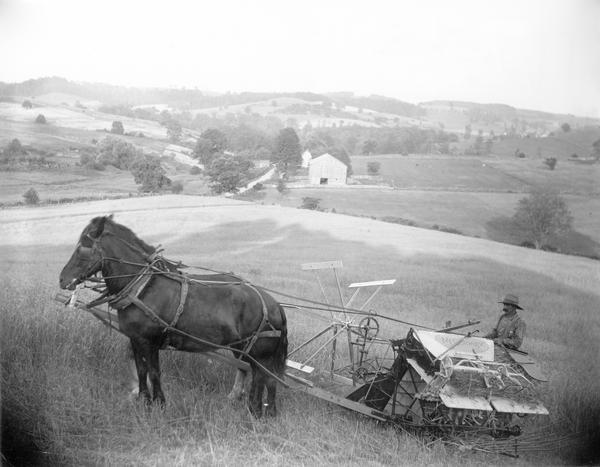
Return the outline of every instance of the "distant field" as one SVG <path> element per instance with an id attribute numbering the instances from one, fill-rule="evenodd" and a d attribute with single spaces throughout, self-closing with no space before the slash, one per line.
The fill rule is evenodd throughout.
<path id="1" fill-rule="evenodd" d="M 474 465 L 506 463 L 505 457 L 464 452 L 435 443 L 431 445 L 295 391 L 280 390 L 281 416 L 269 422 L 254 422 L 241 406 L 229 403 L 224 397 L 232 380 L 232 369 L 196 355 L 165 352 L 161 354 L 167 409 L 145 413 L 140 406 L 127 400 L 127 372 L 123 358 L 123 339 L 80 311 L 66 309 L 53 301 L 58 273 L 72 251 L 81 230 L 93 216 L 114 211 L 117 219 L 153 244 L 162 243 L 168 257 L 203 266 L 240 273 L 256 283 L 294 295 L 322 299 L 314 275 L 299 269 L 302 262 L 341 259 L 345 265 L 340 276 L 343 285 L 357 281 L 397 278 L 397 284 L 384 290 L 373 304 L 379 313 L 425 325 L 438 326 L 450 319 L 456 324 L 470 318 L 483 320 L 478 327 L 482 333 L 494 324 L 499 311 L 498 299 L 509 290 L 519 295 L 527 311 L 522 312 L 528 326 L 524 348 L 540 360 L 551 381 L 542 388 L 543 398 L 552 415 L 527 428 L 545 430 L 549 423 L 557 423 L 565 433 L 592 429 L 600 402 L 598 366 L 588 364 L 597 358 L 600 297 L 597 286 L 598 261 L 523 249 L 498 243 L 350 217 L 271 206 L 258 206 L 220 198 L 168 196 L 4 211 L 0 221 L 0 253 L 6 266 L 0 274 L 4 286 L 0 307 L 3 383 L 3 407 L 7 415 L 34 440 L 43 460 L 57 464 L 233 465 L 380 464 Z M 296 345 L 326 323 L 329 318 L 291 309 L 288 313 L 291 343 Z M 518 464 L 553 465 L 581 461 L 580 453 L 566 448 L 551 453 L 523 454 Z M 402 337 L 407 326 L 384 326 L 382 337 Z M 332 277 L 326 277 L 326 292 L 334 298 Z"/>
<path id="2" fill-rule="evenodd" d="M 0 172 L 0 203 L 12 204 L 23 200 L 22 194 L 30 188 L 34 188 L 38 192 L 41 202 L 54 201 L 64 198 L 93 197 L 108 197 L 118 194 L 138 194 L 138 187 L 134 182 L 133 177 L 130 173 L 109 168 L 104 171 L 87 171 L 83 170 L 60 172 L 56 171 L 34 172 Z"/>
<path id="3" fill-rule="evenodd" d="M 575 154 L 581 157 L 588 157 L 592 151 L 592 144 L 600 138 L 600 126 L 577 129 L 566 133 L 560 129 L 556 129 L 553 136 L 549 136 L 541 138 L 507 138 L 493 143 L 492 154 L 504 157 L 514 157 L 516 149 L 526 154 L 527 158 L 538 159 L 543 159 L 547 157 L 555 157 L 561 160 L 568 158 Z"/>
<path id="4" fill-rule="evenodd" d="M 600 164 L 587 165 L 566 161 L 559 161 L 554 171 L 549 170 L 541 160 L 520 159 L 514 158 L 434 156 L 418 155 L 408 156 L 394 155 L 383 155 L 379 156 L 352 156 L 353 171 L 357 175 L 367 175 L 367 163 L 375 160 L 381 163 L 380 175 L 383 180 L 400 189 L 443 190 L 478 192 L 528 192 L 537 187 L 546 186 L 561 192 L 582 194 L 600 195 Z"/>
<path id="5" fill-rule="evenodd" d="M 115 116 L 87 109 L 70 108 L 65 106 L 47 105 L 26 109 L 19 103 L 10 103 L 0 102 L 0 119 L 16 122 L 33 122 L 39 114 L 43 114 L 47 120 L 47 125 L 93 131 L 106 129 L 110 131 L 113 121 L 118 120 L 122 122 L 126 132 L 133 131 L 142 132 L 147 136 L 158 138 L 166 138 L 166 129 L 156 122 L 119 116 Z"/>

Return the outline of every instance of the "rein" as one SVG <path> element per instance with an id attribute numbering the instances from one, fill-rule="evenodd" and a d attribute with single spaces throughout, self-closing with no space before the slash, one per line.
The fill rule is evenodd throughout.
<path id="1" fill-rule="evenodd" d="M 110 232 L 105 232 L 97 238 L 88 237 L 93 243 L 93 247 L 89 248 L 79 245 L 80 253 L 91 258 L 95 251 L 99 251 L 99 257 L 80 277 L 80 281 L 88 280 L 90 275 L 99 264 L 104 267 L 105 262 L 114 262 L 136 266 L 142 268 L 139 272 L 131 274 L 103 276 L 104 280 L 109 279 L 131 277 L 131 281 L 116 294 L 111 295 L 107 288 L 103 291 L 99 291 L 102 295 L 84 306 L 88 309 L 106 303 L 113 308 L 121 310 L 133 304 L 140 309 L 153 321 L 163 328 L 162 334 L 175 333 L 215 349 L 228 350 L 238 354 L 238 359 L 247 358 L 268 374 L 286 387 L 290 387 L 282 379 L 266 368 L 249 354 L 258 339 L 264 337 L 281 337 L 281 331 L 274 328 L 268 319 L 268 310 L 262 294 L 255 286 L 244 280 L 233 282 L 202 280 L 191 278 L 187 275 L 170 270 L 168 266 L 181 267 L 182 263 L 176 263 L 163 257 L 158 249 L 149 254 L 127 241 Z M 176 324 L 183 313 L 187 297 L 190 281 L 203 285 L 246 285 L 256 293 L 260 300 L 262 308 L 262 318 L 257 330 L 247 337 L 228 344 L 227 346 L 213 343 L 176 328 Z M 180 300 L 173 319 L 170 324 L 161 318 L 153 309 L 143 302 L 139 297 L 155 275 L 161 275 L 181 284 Z M 148 263 L 144 264 L 106 256 L 100 242 L 103 235 L 111 235 L 136 252 L 141 253 Z M 243 350 L 236 349 L 230 346 L 238 345 L 246 343 Z M 270 330 L 260 331 L 266 325 L 270 326 Z"/>

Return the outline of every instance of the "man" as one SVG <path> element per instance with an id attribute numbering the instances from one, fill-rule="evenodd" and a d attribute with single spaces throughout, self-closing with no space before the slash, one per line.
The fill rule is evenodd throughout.
<path id="1" fill-rule="evenodd" d="M 493 330 L 483 337 L 493 339 L 496 344 L 512 349 L 518 349 L 522 344 L 526 327 L 525 323 L 517 313 L 517 309 L 522 310 L 524 309 L 518 305 L 518 297 L 508 293 L 501 302 L 503 305 L 503 313 L 500 317 L 496 326 Z"/>

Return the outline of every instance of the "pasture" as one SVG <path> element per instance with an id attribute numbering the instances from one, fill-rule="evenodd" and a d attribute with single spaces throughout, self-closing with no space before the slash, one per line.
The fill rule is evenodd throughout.
<path id="1" fill-rule="evenodd" d="M 166 256 L 190 264 L 239 273 L 255 283 L 293 295 L 322 300 L 313 276 L 298 269 L 302 262 L 342 259 L 341 283 L 392 278 L 399 279 L 395 286 L 384 290 L 374 305 L 380 313 L 438 328 L 448 319 L 456 323 L 479 318 L 482 333 L 495 324 L 499 311 L 498 300 L 507 290 L 519 295 L 527 311 L 522 312 L 528 326 L 524 348 L 535 355 L 550 378 L 542 396 L 552 415 L 538 424 L 537 428 L 556 423 L 565 432 L 592 433 L 599 414 L 600 375 L 597 366 L 600 298 L 597 287 L 600 270 L 597 261 L 529 250 L 483 240 L 352 217 L 211 198 L 167 196 L 163 197 L 81 203 L 68 206 L 4 210 L 0 219 L 0 254 L 3 259 L 1 311 L 3 416 L 15 455 L 30 450 L 30 461 L 64 465 L 114 464 L 123 465 L 188 465 L 193 464 L 250 465 L 363 464 L 479 465 L 483 463 L 556 464 L 588 460 L 585 444 L 556 452 L 529 454 L 517 460 L 456 450 L 437 443 L 432 444 L 291 390 L 280 389 L 280 416 L 273 420 L 253 421 L 243 405 L 229 402 L 225 397 L 233 381 L 233 369 L 202 356 L 163 351 L 161 357 L 167 408 L 148 412 L 140 404 L 128 399 L 128 372 L 123 356 L 125 338 L 109 331 L 91 316 L 62 306 L 51 300 L 57 290 L 58 274 L 71 253 L 81 231 L 93 216 L 115 211 L 116 220 L 132 228 L 141 238 L 164 247 Z M 292 348 L 329 320 L 325 315 L 288 310 Z M 404 336 L 407 326 L 385 326 L 386 338 Z"/>
<path id="2" fill-rule="evenodd" d="M 156 138 L 166 138 L 166 129 L 155 122 L 121 116 L 114 116 L 89 109 L 81 109 L 64 105 L 42 105 L 29 109 L 23 108 L 20 103 L 12 103 L 0 102 L 0 117 L 10 122 L 23 123 L 33 122 L 38 114 L 43 114 L 51 125 L 79 130 L 93 131 L 110 130 L 114 119 L 122 122 L 126 131 L 142 132 L 146 135 Z"/>
<path id="3" fill-rule="evenodd" d="M 411 222 L 420 227 L 429 228 L 436 226 L 452 229 L 467 235 L 505 242 L 515 241 L 505 221 L 513 215 L 520 199 L 536 188 L 547 188 L 558 191 L 565 200 L 573 216 L 573 232 L 557 244 L 565 251 L 591 256 L 600 255 L 600 195 L 598 184 L 600 177 L 600 164 L 584 165 L 562 160 L 554 171 L 544 168 L 540 160 L 504 159 L 464 157 L 383 155 L 379 156 L 356 156 L 352 157 L 354 173 L 360 177 L 361 185 L 350 185 L 343 187 L 314 187 L 290 184 L 290 191 L 283 195 L 272 189 L 267 190 L 264 197 L 257 196 L 258 202 L 294 207 L 301 207 L 303 197 L 320 198 L 320 208 L 339 213 L 383 219 L 404 223 Z M 381 162 L 380 176 L 367 177 L 367 164 L 371 161 Z"/>

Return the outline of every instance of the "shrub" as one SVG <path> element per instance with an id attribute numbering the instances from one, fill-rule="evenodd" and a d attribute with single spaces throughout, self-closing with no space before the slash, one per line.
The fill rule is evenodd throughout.
<path id="1" fill-rule="evenodd" d="M 236 156 L 223 155 L 216 157 L 212 162 L 207 172 L 211 180 L 211 189 L 218 194 L 228 192 L 237 193 L 238 187 L 247 183 L 250 171 L 253 167 L 253 162 Z"/>
<path id="2" fill-rule="evenodd" d="M 289 192 L 289 189 L 283 179 L 279 179 L 278 182 L 277 187 L 277 191 L 282 195 L 283 195 Z"/>
<path id="3" fill-rule="evenodd" d="M 384 222 L 393 223 L 410 226 L 415 226 L 417 225 L 414 221 L 407 219 L 402 218 L 393 216 L 386 216 L 381 219 Z"/>
<path id="4" fill-rule="evenodd" d="M 171 185 L 171 180 L 165 176 L 165 171 L 162 167 L 158 158 L 150 156 L 141 156 L 131 165 L 131 173 L 133 174 L 135 183 L 141 185 L 140 190 L 143 192 L 154 192 Z"/>
<path id="5" fill-rule="evenodd" d="M 319 210 L 321 209 L 319 205 L 321 200 L 321 199 L 313 197 L 303 197 L 302 200 L 302 205 L 299 207 L 303 209 L 315 210 Z"/>
<path id="6" fill-rule="evenodd" d="M 189 173 L 192 175 L 197 175 L 201 173 L 203 171 L 197 166 L 192 166 L 190 169 Z"/>
<path id="7" fill-rule="evenodd" d="M 550 191 L 535 191 L 527 197 L 520 200 L 513 216 L 513 225 L 520 230 L 525 239 L 531 242 L 539 249 L 542 245 L 547 244 L 549 239 L 561 235 L 567 234 L 571 229 L 573 220 L 565 200 L 557 194 Z"/>
<path id="8" fill-rule="evenodd" d="M 557 159 L 554 157 L 550 157 L 545 159 L 544 163 L 550 170 L 554 170 L 557 163 Z"/>
<path id="9" fill-rule="evenodd" d="M 26 100 L 22 102 L 22 107 L 26 109 L 30 109 L 34 106 L 33 105 L 30 100 Z"/>
<path id="10" fill-rule="evenodd" d="M 121 121 L 113 121 L 112 124 L 111 133 L 116 134 L 123 135 L 124 133 L 124 127 Z"/>
<path id="11" fill-rule="evenodd" d="M 259 191 L 264 190 L 264 185 L 262 183 L 258 182 L 252 187 L 254 191 Z"/>
<path id="12" fill-rule="evenodd" d="M 24 200 L 25 198 L 25 203 L 29 205 L 34 205 L 38 204 L 40 200 L 39 196 L 37 192 L 34 188 L 30 188 L 30 189 L 26 191 L 23 195 Z"/>
<path id="13" fill-rule="evenodd" d="M 461 235 L 464 233 L 460 231 L 451 227 L 444 226 L 442 225 L 435 224 L 430 227 L 434 230 L 437 230 L 443 232 Z"/>
<path id="14" fill-rule="evenodd" d="M 183 183 L 180 181 L 176 181 L 171 184 L 171 192 L 177 194 L 182 192 L 184 187 L 183 188 Z"/>
<path id="15" fill-rule="evenodd" d="M 35 122 L 36 123 L 41 124 L 45 124 L 48 122 L 43 114 L 40 114 L 36 117 Z"/>
<path id="16" fill-rule="evenodd" d="M 375 175 L 379 174 L 380 168 L 380 162 L 374 161 L 370 162 L 368 162 L 367 167 L 369 175 Z"/>
<path id="17" fill-rule="evenodd" d="M 99 145 L 96 160 L 104 165 L 112 165 L 122 170 L 129 169 L 134 161 L 143 157 L 142 151 L 131 144 L 116 138 L 107 137 L 102 140 Z"/>

